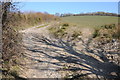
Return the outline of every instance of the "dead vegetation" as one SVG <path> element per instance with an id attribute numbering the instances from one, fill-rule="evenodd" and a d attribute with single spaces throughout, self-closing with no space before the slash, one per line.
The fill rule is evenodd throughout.
<path id="1" fill-rule="evenodd" d="M 15 17 L 14 19 L 15 15 L 11 13 L 15 11 L 17 12 L 17 10 L 15 6 L 16 6 L 16 3 L 8 2 L 1 2 L 0 5 L 1 3 L 1 7 L 2 11 L 1 9 L 2 15 L 1 13 L 2 24 L 1 28 L 2 32 L 2 35 L 0 36 L 2 39 L 2 59 L 0 60 L 2 64 L 2 67 L 0 69 L 2 72 L 2 78 L 5 79 L 23 79 L 19 77 L 19 72 L 21 72 L 20 69 L 21 71 L 21 67 L 19 67 L 23 64 L 21 64 L 23 59 L 22 53 L 24 53 L 22 47 L 22 35 L 20 34 L 19 33 L 15 28 L 18 24 L 14 22 L 16 21 Z"/>
<path id="2" fill-rule="evenodd" d="M 20 24 L 16 26 L 15 29 L 19 30 L 31 27 L 42 24 L 43 23 L 48 23 L 49 22 L 58 20 L 59 18 L 54 16 L 54 15 L 42 13 L 40 12 L 22 12 L 18 11 L 20 12 L 15 12 L 11 13 L 14 14 L 14 18 L 15 20 L 14 24 Z"/>

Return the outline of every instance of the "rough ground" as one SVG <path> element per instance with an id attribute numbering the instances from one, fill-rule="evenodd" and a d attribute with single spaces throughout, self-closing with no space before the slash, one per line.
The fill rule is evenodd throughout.
<path id="1" fill-rule="evenodd" d="M 99 56 L 97 55 L 97 51 L 96 53 L 90 52 L 87 51 L 87 48 L 90 36 L 91 36 L 91 32 L 88 28 L 84 28 L 81 30 L 83 34 L 82 37 L 83 41 L 77 41 L 75 44 L 75 46 L 71 44 L 70 43 L 70 42 L 62 40 L 63 39 L 55 39 L 52 37 L 47 29 L 50 25 L 44 27 L 38 28 L 36 28 L 40 26 L 37 26 L 21 31 L 24 35 L 23 36 L 23 41 L 25 49 L 25 55 L 28 59 L 26 61 L 25 60 L 27 69 L 24 73 L 24 76 L 28 78 L 61 78 L 65 77 L 69 75 L 76 76 L 87 76 L 93 78 L 98 78 L 102 76 L 108 78 L 116 78 L 116 77 L 118 73 L 118 69 L 119 67 L 112 63 L 108 62 L 107 62 Z M 72 75 L 73 73 L 76 74 L 76 75 Z M 77 75 L 79 73 L 82 75 Z"/>
<path id="2" fill-rule="evenodd" d="M 46 55 L 46 54 L 49 55 L 57 56 L 58 55 L 56 52 L 56 54 L 49 49 L 50 48 L 52 48 L 52 46 L 48 45 L 42 43 L 37 40 L 38 37 L 46 36 L 47 38 L 51 37 L 49 35 L 49 33 L 46 28 L 49 26 L 47 26 L 40 28 L 36 28 L 40 26 L 36 26 L 37 27 L 34 27 L 27 29 L 21 32 L 25 34 L 24 35 L 23 39 L 24 45 L 26 49 L 25 52 L 26 50 L 26 54 L 25 54 L 30 60 L 31 58 L 30 62 L 29 59 L 26 64 L 26 65 L 28 69 L 26 73 L 26 77 L 31 78 L 61 78 L 61 74 L 58 74 L 60 73 L 55 70 L 59 69 L 59 66 L 55 66 L 55 65 L 50 63 L 50 62 L 59 63 L 61 62 L 55 59 L 50 58 L 47 56 Z M 41 26 L 43 25 L 39 25 Z"/>

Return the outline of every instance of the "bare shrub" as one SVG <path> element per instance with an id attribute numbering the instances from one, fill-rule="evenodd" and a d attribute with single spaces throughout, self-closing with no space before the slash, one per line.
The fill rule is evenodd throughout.
<path id="1" fill-rule="evenodd" d="M 21 36 L 18 32 L 18 31 L 13 28 L 16 26 L 18 26 L 14 24 L 15 20 L 14 17 L 15 15 L 11 13 L 14 11 L 15 11 L 15 5 L 11 2 L 3 2 L 1 3 L 2 5 L 2 53 L 3 65 L 2 63 L 3 70 L 2 68 L 3 72 L 4 77 L 5 76 L 9 75 L 10 72 L 9 72 L 12 66 L 15 66 L 19 64 L 18 59 L 19 57 L 20 59 L 22 51 L 21 44 Z"/>

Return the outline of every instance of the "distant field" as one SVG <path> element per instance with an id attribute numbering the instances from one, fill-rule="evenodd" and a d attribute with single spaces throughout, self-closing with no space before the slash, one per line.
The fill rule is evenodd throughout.
<path id="1" fill-rule="evenodd" d="M 63 17 L 60 19 L 64 22 L 75 25 L 81 27 L 95 27 L 107 24 L 117 24 L 118 22 L 118 17 L 108 16 L 71 16 L 67 17 Z"/>

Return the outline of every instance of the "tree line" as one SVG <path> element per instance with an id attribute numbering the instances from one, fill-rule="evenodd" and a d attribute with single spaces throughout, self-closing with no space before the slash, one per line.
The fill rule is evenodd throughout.
<path id="1" fill-rule="evenodd" d="M 93 12 L 91 13 L 80 13 L 78 14 L 68 13 L 63 14 L 57 13 L 54 15 L 62 17 L 73 16 L 120 16 L 120 15 L 119 15 L 115 13 L 103 12 Z"/>

